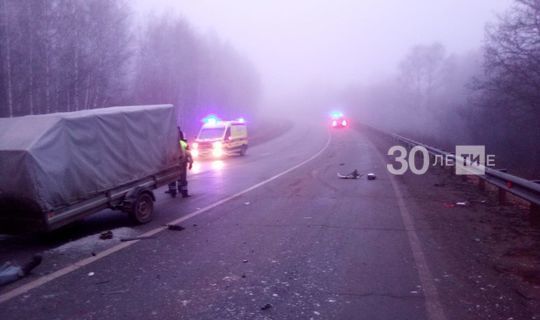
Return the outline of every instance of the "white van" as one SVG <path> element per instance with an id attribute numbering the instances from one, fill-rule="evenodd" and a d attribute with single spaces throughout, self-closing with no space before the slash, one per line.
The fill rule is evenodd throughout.
<path id="1" fill-rule="evenodd" d="M 214 121 L 207 121 L 201 128 L 196 139 L 191 145 L 191 153 L 194 158 L 221 158 L 225 156 L 236 155 L 244 156 L 248 148 L 248 134 L 246 122 L 241 119 L 233 121 L 222 121 L 215 119 L 210 119 Z"/>

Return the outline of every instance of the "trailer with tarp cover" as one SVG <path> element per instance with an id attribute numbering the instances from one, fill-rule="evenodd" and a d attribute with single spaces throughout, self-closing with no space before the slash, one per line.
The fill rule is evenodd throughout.
<path id="1" fill-rule="evenodd" d="M 28 231 L 46 231 L 53 230 L 107 208 L 128 212 L 131 218 L 138 223 L 145 223 L 151 220 L 155 198 L 153 190 L 176 180 L 183 169 L 179 164 L 178 134 L 175 108 L 171 105 L 152 105 L 144 106 L 114 107 L 81 111 L 9 118 L 0 118 L 0 233 L 16 233 Z"/>

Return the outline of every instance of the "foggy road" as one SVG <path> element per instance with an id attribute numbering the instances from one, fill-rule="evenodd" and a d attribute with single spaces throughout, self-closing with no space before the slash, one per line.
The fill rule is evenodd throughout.
<path id="1" fill-rule="evenodd" d="M 346 129 L 330 131 L 323 125 L 296 125 L 282 136 L 249 149 L 248 156 L 215 161 L 204 161 L 195 166 L 190 178 L 191 199 L 170 198 L 160 190 L 156 194 L 156 218 L 148 225 L 132 227 L 124 215 L 106 211 L 86 220 L 67 233 L 71 236 L 95 235 L 69 243 L 66 234 L 42 244 L 41 238 L 21 239 L 3 239 L 2 255 L 16 257 L 46 249 L 44 263 L 31 276 L 0 290 L 0 318 L 7 319 L 340 319 L 455 319 L 476 318 L 464 308 L 445 305 L 437 288 L 448 270 L 432 244 L 434 239 L 415 226 L 414 218 L 419 201 L 401 189 L 407 181 L 396 181 L 387 173 L 380 140 L 367 130 Z M 354 169 L 377 174 L 375 181 L 337 179 L 336 172 L 347 173 Z M 119 242 L 119 236 L 151 235 L 150 239 L 133 242 Z M 111 229 L 115 235 L 112 240 L 98 240 L 99 231 Z M 166 230 L 161 226 L 173 221 L 184 227 L 183 231 Z M 446 289 L 448 295 L 457 293 Z"/>
<path id="2" fill-rule="evenodd" d="M 0 309 L 0 320 L 78 319 L 193 319 L 540 320 L 540 0 L 285 1 L 61 0 L 0 0 Z"/>

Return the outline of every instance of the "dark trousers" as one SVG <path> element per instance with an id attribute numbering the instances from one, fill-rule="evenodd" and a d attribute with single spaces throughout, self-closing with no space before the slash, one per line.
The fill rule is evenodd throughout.
<path id="1" fill-rule="evenodd" d="M 187 195 L 188 193 L 187 171 L 187 163 L 182 163 L 184 164 L 181 164 L 183 170 L 182 171 L 177 181 L 173 182 L 168 185 L 169 191 L 169 192 L 174 193 L 176 193 L 176 190 L 183 195 Z"/>

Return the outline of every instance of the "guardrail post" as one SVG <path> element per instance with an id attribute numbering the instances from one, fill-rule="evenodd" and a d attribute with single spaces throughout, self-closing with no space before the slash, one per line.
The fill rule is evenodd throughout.
<path id="1" fill-rule="evenodd" d="M 498 188 L 498 197 L 499 203 L 500 205 L 504 205 L 506 203 L 507 195 L 507 191 L 502 188 Z"/>
<path id="2" fill-rule="evenodd" d="M 532 185 L 531 182 L 535 184 L 540 184 L 540 180 L 528 180 L 509 174 L 507 168 L 494 169 L 486 168 L 486 176 L 482 177 L 478 176 L 478 187 L 481 191 L 487 189 L 486 183 L 497 187 L 498 201 L 500 205 L 504 205 L 508 204 L 508 192 L 530 203 L 530 214 L 529 219 L 532 225 L 540 227 L 540 203 L 538 200 L 540 196 L 540 188 L 536 185 Z M 412 147 L 416 145 L 426 147 L 430 154 L 430 162 L 433 155 L 440 155 L 444 158 L 440 165 L 444 172 L 446 169 L 449 175 L 457 175 L 455 169 L 456 164 L 455 154 L 447 151 L 434 148 L 406 138 L 395 135 L 393 136 L 404 145 L 406 149 L 410 151 Z M 463 175 L 461 179 L 468 180 L 474 180 L 472 175 Z M 447 157 L 454 161 L 453 166 L 450 161 L 446 161 Z M 491 191 L 491 187 L 488 189 Z"/>
<path id="3" fill-rule="evenodd" d="M 485 180 L 480 177 L 478 177 L 479 181 L 478 179 L 478 188 L 483 191 L 485 190 Z"/>
<path id="4" fill-rule="evenodd" d="M 530 205 L 530 221 L 531 225 L 536 226 L 540 226 L 540 205 L 539 205 L 532 203 Z"/>

